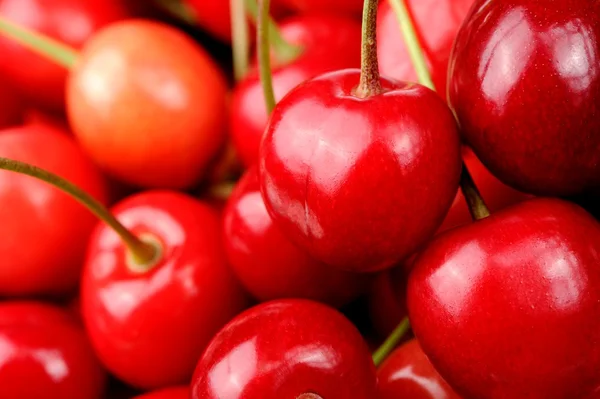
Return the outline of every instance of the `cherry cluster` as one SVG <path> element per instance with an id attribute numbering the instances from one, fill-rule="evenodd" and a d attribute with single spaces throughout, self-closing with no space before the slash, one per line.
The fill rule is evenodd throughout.
<path id="1" fill-rule="evenodd" d="M 600 399 L 600 1 L 589 0 L 0 0 L 0 331 L 0 399 Z"/>

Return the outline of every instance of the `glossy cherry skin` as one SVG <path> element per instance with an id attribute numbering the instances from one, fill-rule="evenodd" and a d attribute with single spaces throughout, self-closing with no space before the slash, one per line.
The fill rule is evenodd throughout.
<path id="1" fill-rule="evenodd" d="M 363 0 L 274 0 L 274 3 L 282 5 L 297 13 L 322 13 L 349 14 L 356 17 L 360 17 L 363 9 Z"/>
<path id="2" fill-rule="evenodd" d="M 100 399 L 104 390 L 105 374 L 91 347 L 82 327 L 64 310 L 56 306 L 39 302 L 21 301 L 9 301 L 0 303 L 0 372 L 1 398 L 6 399 L 22 399 L 26 398 L 47 399 L 67 398 L 74 399 Z"/>
<path id="3" fill-rule="evenodd" d="M 445 98 L 448 65 L 452 48 L 456 35 L 474 0 L 407 0 L 407 6 L 412 19 L 432 76 L 433 81 L 438 92 Z M 377 46 L 380 71 L 384 76 L 398 80 L 416 82 L 418 79 L 405 44 L 403 38 L 398 19 L 388 0 L 382 0 L 379 7 L 377 25 Z"/>
<path id="4" fill-rule="evenodd" d="M 360 24 L 354 20 L 341 16 L 316 14 L 289 18 L 279 24 L 282 34 L 287 41 L 302 46 L 303 50 L 302 54 L 292 62 L 284 64 L 274 62 L 273 75 L 273 86 L 276 99 L 279 100 L 300 83 L 323 73 L 339 69 L 360 66 Z M 262 86 L 255 65 L 254 70 L 236 86 L 232 94 L 230 128 L 237 154 L 246 166 L 250 166 L 258 162 L 258 157 L 261 140 L 268 120 Z"/>
<path id="5" fill-rule="evenodd" d="M 413 339 L 395 350 L 378 369 L 378 399 L 396 399 L 400 398 L 421 399 L 461 399 L 444 380 L 435 369 L 423 351 L 417 340 Z"/>
<path id="6" fill-rule="evenodd" d="M 600 3 L 590 0 L 561 0 L 552 2 L 523 0 L 496 1 L 478 1 L 458 35 L 449 73 L 449 100 L 457 116 L 465 138 L 486 167 L 502 181 L 520 190 L 541 195 L 573 195 L 600 187 L 600 119 L 596 116 L 600 97 L 600 22 L 596 17 L 600 11 Z"/>
<path id="7" fill-rule="evenodd" d="M 384 93 L 364 99 L 354 96 L 353 92 L 359 81 L 360 70 L 349 69 L 322 75 L 295 88 L 276 107 L 269 122 L 261 148 L 260 180 L 262 193 L 269 213 L 288 237 L 314 257 L 330 265 L 354 271 L 373 271 L 390 267 L 408 256 L 432 236 L 441 223 L 456 194 L 461 167 L 459 138 L 454 118 L 446 105 L 434 92 L 419 85 L 382 80 Z"/>
<path id="8" fill-rule="evenodd" d="M 183 33 L 172 27 L 154 22 L 141 20 L 129 20 L 114 24 L 101 31 L 87 42 L 68 82 L 67 94 L 68 116 L 74 132 L 83 147 L 98 164 L 111 175 L 129 184 L 150 188 L 184 188 L 192 186 L 202 178 L 208 166 L 225 142 L 226 106 L 226 83 L 222 73 L 204 50 Z"/>
<path id="9" fill-rule="evenodd" d="M 246 289 L 261 301 L 283 298 L 307 298 L 337 306 L 345 305 L 364 291 L 368 279 L 363 276 L 333 268 L 313 259 L 289 241 L 281 231 L 273 222 L 266 209 L 260 191 L 258 176 L 258 169 L 255 165 L 247 171 L 234 190 L 228 202 L 224 215 L 224 228 L 225 246 L 229 261 L 235 273 Z"/>
<path id="10" fill-rule="evenodd" d="M 10 171 L 0 171 L 0 234 L 3 238 L 0 242 L 0 296 L 62 295 L 71 293 L 78 285 L 88 239 L 97 221 L 96 217 L 70 196 L 42 181 Z M 50 126 L 36 124 L 0 130 L 0 156 L 29 163 L 57 174 L 72 182 L 102 202 L 106 202 L 107 190 L 105 181 L 98 170 L 67 133 Z"/>
<path id="11" fill-rule="evenodd" d="M 471 175 L 481 195 L 490 211 L 494 212 L 523 201 L 532 198 L 532 196 L 516 190 L 506 185 L 496 178 L 481 162 L 468 146 L 462 146 L 462 152 L 463 160 Z M 461 190 L 459 189 L 452 205 L 438 233 L 463 225 L 471 223 L 472 219 L 469 209 Z"/>
<path id="12" fill-rule="evenodd" d="M 571 203 L 555 199 L 533 199 L 506 209 L 473 224 L 447 232 L 435 240 L 422 252 L 410 277 L 408 289 L 408 307 L 413 329 L 425 352 L 441 375 L 458 393 L 467 398 L 496 399 L 522 398 L 539 399 L 581 399 L 600 387 L 600 286 L 600 224 L 581 208 Z"/>
<path id="13" fill-rule="evenodd" d="M 125 382 L 138 388 L 153 389 L 188 383 L 198 359 L 213 335 L 246 305 L 246 297 L 226 262 L 220 235 L 220 221 L 217 213 L 210 207 L 184 194 L 167 191 L 149 191 L 125 199 L 113 208 L 115 216 L 138 235 L 149 234 L 161 242 L 163 257 L 159 263 L 146 272 L 129 269 L 124 246 L 112 230 L 102 224 L 97 227 L 91 239 L 82 281 L 81 305 L 86 328 L 99 357 L 108 370 Z"/>
<path id="14" fill-rule="evenodd" d="M 23 118 L 24 106 L 23 102 L 12 87 L 4 82 L 4 79 L 0 79 L 0 128 L 3 128 L 17 125 L 22 122 Z"/>
<path id="15" fill-rule="evenodd" d="M 314 393 L 325 399 L 375 399 L 376 380 L 375 371 L 368 348 L 357 330 L 344 316 L 328 306 L 308 300 L 287 299 L 268 302 L 250 309 L 235 318 L 215 336 L 198 363 L 192 382 L 192 399 L 295 399 L 305 393 Z"/>
<path id="16" fill-rule="evenodd" d="M 85 42 L 100 28 L 115 21 L 130 17 L 132 13 L 121 0 L 0 0 L 0 15 L 22 26 L 48 36 L 79 50 Z M 56 111 L 65 110 L 65 84 L 68 70 L 54 62 L 29 50 L 6 37 L 0 37 L 0 74 L 6 77 L 27 100 Z"/>
<path id="17" fill-rule="evenodd" d="M 189 399 L 190 392 L 190 388 L 187 386 L 181 386 L 177 387 L 166 388 L 136 396 L 131 399 Z"/>

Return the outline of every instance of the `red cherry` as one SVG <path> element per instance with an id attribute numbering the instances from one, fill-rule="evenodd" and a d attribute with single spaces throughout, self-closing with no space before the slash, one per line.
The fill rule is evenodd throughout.
<path id="1" fill-rule="evenodd" d="M 299 13 L 313 13 L 326 12 L 340 14 L 349 14 L 353 16 L 360 16 L 363 9 L 363 0 L 274 0 L 274 4 L 279 4 L 292 10 Z"/>
<path id="2" fill-rule="evenodd" d="M 95 217 L 67 195 L 43 182 L 7 171 L 0 171 L 0 237 L 0 252 L 2 256 L 0 263 L 0 295 L 7 296 L 65 294 L 74 290 L 78 284 L 88 239 L 96 221 Z M 35 124 L 0 131 L 0 156 L 30 163 L 65 177 L 102 202 L 106 202 L 106 188 L 104 180 L 96 168 L 67 134 L 53 127 Z"/>
<path id="3" fill-rule="evenodd" d="M 101 399 L 105 383 L 105 375 L 89 344 L 82 328 L 62 309 L 51 305 L 35 302 L 2 302 L 0 307 L 0 382 L 2 399 L 23 399 L 27 398 L 46 399 L 68 398 L 73 399 Z"/>
<path id="4" fill-rule="evenodd" d="M 226 83 L 222 73 L 204 50 L 175 28 L 153 22 L 140 20 L 128 20 L 105 28 L 87 42 L 70 76 L 67 89 L 68 115 L 75 134 L 84 148 L 96 162 L 112 175 L 131 184 L 144 187 L 183 188 L 191 186 L 198 182 L 225 141 L 226 105 Z"/>
<path id="5" fill-rule="evenodd" d="M 88 334 L 100 358 L 109 371 L 132 386 L 145 389 L 154 389 L 188 382 L 198 358 L 213 335 L 228 321 L 246 306 L 246 298 L 226 262 L 221 240 L 221 227 L 218 215 L 211 207 L 181 193 L 165 191 L 146 192 L 127 198 L 114 207 L 113 214 L 140 238 L 148 235 L 160 243 L 162 256 L 158 263 L 147 270 L 137 270 L 128 259 L 125 246 L 115 232 L 103 224 L 99 225 L 92 236 L 82 279 L 81 305 Z"/>
<path id="6" fill-rule="evenodd" d="M 24 105 L 21 99 L 15 92 L 13 88 L 2 80 L 0 82 L 0 128 L 2 128 L 17 125 L 23 121 L 23 111 Z"/>
<path id="7" fill-rule="evenodd" d="M 463 159 L 481 195 L 490 211 L 494 212 L 523 201 L 533 197 L 518 191 L 504 184 L 489 172 L 469 147 L 463 146 L 462 151 Z M 439 228 L 438 233 L 463 225 L 471 223 L 472 219 L 467 203 L 463 195 L 462 190 L 458 190 L 457 194 L 451 207 L 441 227 Z"/>
<path id="8" fill-rule="evenodd" d="M 507 184 L 526 192 L 549 195 L 568 195 L 580 193 L 600 186 L 600 120 L 597 116 L 597 109 L 600 98 L 600 25 L 597 16 L 600 12 L 600 3 L 589 0 L 561 0 L 546 2 L 523 0 L 485 0 L 477 3 L 458 35 L 450 68 L 449 99 L 461 125 L 465 137 L 483 163 L 495 175 Z"/>
<path id="9" fill-rule="evenodd" d="M 582 399 L 600 386 L 600 252 L 600 224 L 582 209 L 571 203 L 553 199 L 534 199 L 506 209 L 473 224 L 450 231 L 438 237 L 419 257 L 408 286 L 408 307 L 413 329 L 424 350 L 438 371 L 458 393 L 468 398 Z"/>
<path id="10" fill-rule="evenodd" d="M 435 85 L 445 98 L 445 93 L 448 65 L 454 39 L 474 0 L 407 0 L 407 6 L 413 20 Z M 389 0 L 382 0 L 379 7 L 377 27 L 379 64 L 381 73 L 386 77 L 404 81 L 417 82 L 417 75 L 412 63 L 406 46 L 402 37 L 399 21 L 391 5 Z"/>
<path id="11" fill-rule="evenodd" d="M 248 310 L 235 318 L 215 336 L 198 363 L 192 382 L 192 399 L 295 399 L 306 393 L 312 393 L 326 399 L 375 399 L 375 370 L 368 348 L 356 328 L 341 314 L 332 308 L 309 300 L 289 299 L 264 303 Z"/>
<path id="12" fill-rule="evenodd" d="M 78 49 L 98 29 L 115 21 L 126 18 L 131 14 L 121 0 L 0 0 L 0 15 L 30 29 L 47 35 Z M 33 52 L 9 38 L 1 36 L 0 41 L 0 74 L 6 77 L 27 99 L 45 107 L 55 110 L 64 110 L 66 72 L 63 68 Z"/>
<path id="13" fill-rule="evenodd" d="M 431 237 L 442 221 L 457 191 L 461 165 L 458 133 L 454 119 L 447 106 L 434 92 L 420 85 L 394 82 L 382 78 L 383 93 L 364 98 L 356 97 L 354 90 L 359 82 L 359 70 L 346 70 L 323 75 L 295 88 L 275 108 L 265 134 L 261 150 L 261 188 L 267 208 L 275 221 L 290 238 L 316 258 L 331 265 L 355 271 L 372 271 L 392 266 L 416 250 Z"/>
<path id="14" fill-rule="evenodd" d="M 359 295 L 366 284 L 364 276 L 335 269 L 316 261 L 299 249 L 286 238 L 269 216 L 260 193 L 257 166 L 249 169 L 233 191 L 224 214 L 224 223 L 225 245 L 229 261 L 242 284 L 260 301 L 282 298 L 306 298 L 328 303 L 337 306 L 344 305 Z"/>
<path id="15" fill-rule="evenodd" d="M 380 338 L 384 338 L 388 337 L 407 315 L 406 300 L 405 301 L 406 287 L 406 272 L 401 268 L 391 270 L 387 270 L 378 274 L 371 285 L 367 299 L 370 319 L 373 328 Z"/>
<path id="16" fill-rule="evenodd" d="M 281 99 L 291 90 L 299 84 L 322 73 L 349 67 L 358 67 L 360 63 L 360 24 L 348 18 L 338 16 L 317 14 L 290 18 L 279 24 L 282 35 L 288 42 L 302 47 L 302 53 L 292 62 L 276 65 L 272 74 L 274 91 L 277 99 Z M 237 153 L 246 167 L 257 163 L 260 144 L 268 119 L 263 92 L 258 73 L 255 69 L 244 79 L 238 83 L 232 94 L 230 129 Z"/>
<path id="17" fill-rule="evenodd" d="M 435 369 L 421 348 L 417 340 L 413 339 L 394 351 L 378 370 L 378 388 L 379 394 L 378 399 L 396 399 L 400 398 L 421 399 L 461 399 L 444 380 Z"/>
<path id="18" fill-rule="evenodd" d="M 190 392 L 190 388 L 187 386 L 183 386 L 179 387 L 175 387 L 167 388 L 151 392 L 136 396 L 131 399 L 189 399 Z"/>

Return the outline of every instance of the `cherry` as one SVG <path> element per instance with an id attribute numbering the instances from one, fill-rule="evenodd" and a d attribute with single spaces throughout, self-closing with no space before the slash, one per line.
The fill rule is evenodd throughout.
<path id="1" fill-rule="evenodd" d="M 303 13 L 320 13 L 324 12 L 340 14 L 344 13 L 354 16 L 360 16 L 363 8 L 363 0 L 274 0 L 274 4 L 280 4 L 296 12 Z"/>
<path id="2" fill-rule="evenodd" d="M 3 256 L 0 262 L 0 296 L 47 295 L 67 294 L 74 290 L 78 283 L 88 239 L 96 221 L 92 215 L 59 190 L 26 176 L 22 176 L 1 170 L 0 175 L 0 234 L 3 238 L 0 242 L 0 252 Z M 107 192 L 105 182 L 98 170 L 66 133 L 56 128 L 41 124 L 36 124 L 0 130 L 0 156 L 28 162 L 61 175 L 80 186 L 98 200 L 105 203 Z"/>
<path id="3" fill-rule="evenodd" d="M 2 79 L 0 79 L 0 128 L 4 128 L 20 124 L 23 119 L 24 104 L 20 98 L 15 92 L 13 88 Z"/>
<path id="4" fill-rule="evenodd" d="M 188 382 L 197 361 L 207 343 L 222 326 L 246 306 L 246 298 L 226 262 L 220 235 L 220 221 L 217 213 L 210 207 L 184 194 L 166 191 L 148 191 L 125 199 L 113 208 L 113 214 L 139 237 L 160 247 L 159 257 L 141 264 L 131 261 L 125 246 L 114 231 L 103 224 L 99 225 L 90 239 L 88 255 L 82 278 L 81 301 L 86 328 L 93 345 L 104 365 L 115 375 L 132 386 L 144 389 L 154 389 Z"/>
<path id="5" fill-rule="evenodd" d="M 375 369 L 366 345 L 356 328 L 342 315 L 333 309 L 313 301 L 297 299 L 289 299 L 268 302 L 252 308 L 237 316 L 215 336 L 198 363 L 192 382 L 192 399 L 318 399 L 374 399 L 376 384 Z"/>
<path id="6" fill-rule="evenodd" d="M 408 10 L 413 18 L 416 26 L 418 36 L 420 39 L 435 86 L 441 89 L 446 87 L 448 65 L 454 39 L 474 0 L 409 0 L 407 4 Z M 404 81 L 417 81 L 417 72 L 413 66 L 409 54 L 409 50 L 402 39 L 401 25 L 394 9 L 398 0 L 384 0 L 380 2 L 377 31 L 378 41 L 378 55 L 381 73 L 387 77 Z"/>
<path id="7" fill-rule="evenodd" d="M 0 15 L 12 21 L 49 36 L 76 48 L 80 48 L 95 31 L 108 24 L 131 16 L 131 11 L 119 0 L 1 0 L 0 5 Z M 63 68 L 41 57 L 25 47 L 6 38 L 0 38 L 0 73 L 8 79 L 27 99 L 52 110 L 59 111 L 64 109 L 66 72 Z"/>
<path id="8" fill-rule="evenodd" d="M 490 211 L 494 212 L 509 206 L 533 197 L 513 189 L 499 181 L 496 177 L 489 172 L 473 152 L 468 146 L 463 146 L 462 153 L 464 163 L 470 172 L 475 183 L 486 203 Z M 472 221 L 468 205 L 461 190 L 459 190 L 449 211 L 441 227 L 439 228 L 438 233 L 473 222 Z"/>
<path id="9" fill-rule="evenodd" d="M 450 66 L 449 100 L 461 125 L 464 136 L 486 167 L 504 182 L 520 190 L 542 195 L 573 195 L 600 187 L 600 121 L 595 113 L 600 99 L 600 75 L 597 67 L 600 63 L 600 23 L 596 17 L 600 11 L 600 3 L 588 0 L 566 0 L 549 2 L 524 0 L 486 1 L 479 0 L 458 35 Z"/>
<path id="10" fill-rule="evenodd" d="M 176 387 L 166 388 L 136 396 L 131 399 L 189 399 L 189 392 L 190 390 L 188 386 L 182 386 Z"/>
<path id="11" fill-rule="evenodd" d="M 360 63 L 360 24 L 353 20 L 342 16 L 316 14 L 289 18 L 279 24 L 283 38 L 291 44 L 298 46 L 301 50 L 299 55 L 292 56 L 290 60 L 278 61 L 272 73 L 273 84 L 276 98 L 281 99 L 291 90 L 299 84 L 322 73 L 349 67 L 358 67 Z M 260 144 L 268 119 L 265 103 L 258 72 L 255 65 L 253 70 L 241 81 L 236 86 L 232 94 L 230 125 L 231 133 L 238 156 L 247 167 L 257 163 Z"/>
<path id="12" fill-rule="evenodd" d="M 406 273 L 401 267 L 381 272 L 375 277 L 369 290 L 367 299 L 370 319 L 373 328 L 378 337 L 386 337 L 390 335 L 407 314 L 405 295 L 406 293 Z"/>
<path id="13" fill-rule="evenodd" d="M 343 305 L 355 298 L 362 292 L 366 283 L 364 276 L 350 273 L 332 268 L 311 258 L 288 240 L 274 223 L 268 214 L 260 193 L 258 177 L 258 167 L 254 166 L 248 170 L 233 191 L 224 214 L 224 228 L 226 252 L 232 268 L 246 289 L 261 301 L 290 297 L 311 299 L 339 306 Z"/>
<path id="14" fill-rule="evenodd" d="M 422 350 L 417 340 L 413 339 L 394 351 L 378 370 L 378 388 L 379 394 L 378 399 L 395 399 L 399 398 L 422 399 L 460 399 L 459 397 L 438 373 Z"/>
<path id="15" fill-rule="evenodd" d="M 408 307 L 413 330 L 433 364 L 458 393 L 466 397 L 487 398 L 576 399 L 583 398 L 600 385 L 600 299 L 600 224 L 578 206 L 558 199 L 533 199 L 506 209 L 473 224 L 447 232 L 434 240 L 420 256 L 409 280 L 408 293 Z"/>
<path id="16" fill-rule="evenodd" d="M 36 302 L 9 301 L 0 303 L 0 374 L 1 398 L 6 399 L 21 399 L 25 398 L 48 399 L 66 398 L 73 399 L 101 399 L 105 383 L 105 375 L 89 344 L 82 328 L 62 309 L 52 305 Z"/>
<path id="17" fill-rule="evenodd" d="M 379 78 L 376 57 L 375 25 L 377 1 L 366 2 L 363 44 L 363 72 L 352 69 L 334 72 L 317 77 L 295 88 L 275 108 L 263 139 L 260 157 L 260 176 L 261 190 L 270 215 L 288 237 L 312 256 L 328 264 L 354 271 L 373 271 L 390 267 L 408 256 L 426 242 L 440 225 L 456 193 L 461 167 L 458 131 L 453 117 L 447 106 L 433 91 L 417 84 L 403 83 Z"/>

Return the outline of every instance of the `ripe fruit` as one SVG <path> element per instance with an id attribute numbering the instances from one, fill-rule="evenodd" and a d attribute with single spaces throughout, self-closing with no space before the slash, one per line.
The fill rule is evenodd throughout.
<path id="1" fill-rule="evenodd" d="M 297 398 L 306 393 L 312 393 L 327 399 L 373 399 L 375 395 L 375 370 L 367 346 L 354 326 L 336 310 L 312 301 L 294 299 L 267 302 L 250 309 L 236 317 L 215 336 L 198 363 L 192 382 L 192 399 L 220 399 L 225 398 L 268 399 Z"/>
<path id="2" fill-rule="evenodd" d="M 7 84 L 2 79 L 0 82 L 0 128 L 3 128 L 19 124 L 23 118 L 23 103 L 19 96 L 15 92 L 13 88 Z"/>
<path id="3" fill-rule="evenodd" d="M 441 375 L 461 395 L 467 398 L 495 399 L 514 398 L 547 399 L 583 399 L 600 386 L 600 264 L 600 224 L 577 205 L 555 199 L 534 199 L 506 209 L 473 224 L 447 232 L 436 239 L 422 252 L 410 277 L 408 289 L 408 307 L 413 329 L 425 352 Z"/>
<path id="4" fill-rule="evenodd" d="M 479 0 L 458 35 L 450 66 L 449 99 L 461 126 L 464 136 L 484 165 L 502 181 L 522 191 L 543 195 L 573 195 L 600 188 L 600 120 L 597 116 L 597 109 L 600 98 L 600 75 L 597 67 L 600 63 L 600 23 L 596 17 L 600 12 L 600 3 L 588 0 L 558 0 L 550 2 L 535 0 Z"/>
<path id="5" fill-rule="evenodd" d="M 363 9 L 363 0 L 274 0 L 274 3 L 282 5 L 298 13 L 321 13 L 326 12 L 339 14 L 343 13 L 355 16 L 360 16 Z"/>
<path id="6" fill-rule="evenodd" d="M 189 399 L 189 392 L 190 390 L 188 386 L 181 386 L 179 387 L 167 388 L 139 395 L 131 399 Z"/>

